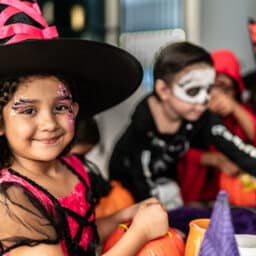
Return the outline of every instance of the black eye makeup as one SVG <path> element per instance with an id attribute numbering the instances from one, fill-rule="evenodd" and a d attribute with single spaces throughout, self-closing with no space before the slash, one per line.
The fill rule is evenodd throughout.
<path id="1" fill-rule="evenodd" d="M 20 100 L 15 102 L 12 106 L 11 109 L 15 111 L 16 113 L 23 114 L 31 115 L 35 113 L 36 111 L 35 107 L 32 105 L 32 101 L 21 99 Z"/>
<path id="2" fill-rule="evenodd" d="M 200 94 L 199 93 L 202 88 L 203 87 L 192 87 L 194 88 L 187 89 L 185 92 L 186 94 L 192 97 L 198 95 L 196 94 Z"/>

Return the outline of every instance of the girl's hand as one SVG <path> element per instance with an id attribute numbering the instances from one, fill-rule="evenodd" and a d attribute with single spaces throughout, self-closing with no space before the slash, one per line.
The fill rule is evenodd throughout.
<path id="1" fill-rule="evenodd" d="M 211 97 L 208 106 L 211 111 L 217 114 L 225 117 L 226 116 L 233 113 L 237 103 L 235 101 L 231 96 L 225 94 L 225 93 L 218 89 L 212 89 L 211 93 Z"/>
<path id="2" fill-rule="evenodd" d="M 116 219 L 118 224 L 121 223 L 129 221 L 133 219 L 137 212 L 140 207 L 144 205 L 144 206 L 147 205 L 157 203 L 159 203 L 159 200 L 155 198 L 152 197 L 137 203 L 127 208 L 121 210 L 116 213 L 115 216 Z"/>
<path id="3" fill-rule="evenodd" d="M 117 212 L 111 215 L 104 217 L 98 218 L 96 221 L 97 226 L 99 235 L 100 237 L 100 241 L 103 243 L 114 229 L 119 225 L 117 224 L 123 223 L 130 222 L 135 216 L 138 212 L 141 207 L 143 207 L 142 208 L 151 204 L 159 204 L 159 201 L 155 198 L 150 198 L 145 200 L 131 206 L 127 208 L 120 210 Z"/>
<path id="4" fill-rule="evenodd" d="M 205 152 L 202 156 L 200 162 L 203 166 L 212 166 L 219 169 L 228 175 L 233 176 L 239 174 L 240 170 L 239 166 L 238 166 L 233 162 L 226 157 L 225 155 L 220 152 Z"/>
<path id="5" fill-rule="evenodd" d="M 240 169 L 236 164 L 229 160 L 226 156 L 221 153 L 217 153 L 216 156 L 217 158 L 216 163 L 218 163 L 218 168 L 224 172 L 226 174 L 230 176 L 234 176 L 239 174 L 241 170 Z"/>
<path id="6" fill-rule="evenodd" d="M 167 211 L 157 199 L 151 198 L 140 203 L 136 214 L 133 219 L 131 224 L 130 229 L 133 229 L 145 239 L 145 241 L 151 240 L 164 235 L 167 233 L 168 229 L 168 218 Z"/>
<path id="7" fill-rule="evenodd" d="M 122 211 L 118 212 L 118 215 L 123 214 L 122 217 L 134 217 L 126 220 L 131 220 L 131 224 L 129 228 L 118 242 L 109 250 L 102 255 L 107 256 L 114 256 L 118 255 L 131 256 L 135 255 L 148 241 L 159 237 L 167 234 L 168 230 L 168 219 L 167 212 L 158 200 L 154 198 L 150 198 L 139 203 Z M 116 215 L 115 218 L 117 220 Z"/>

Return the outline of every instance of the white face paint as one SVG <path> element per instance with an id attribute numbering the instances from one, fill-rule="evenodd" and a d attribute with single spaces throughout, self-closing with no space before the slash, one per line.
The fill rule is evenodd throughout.
<path id="1" fill-rule="evenodd" d="M 183 76 L 173 87 L 173 92 L 176 97 L 185 102 L 193 104 L 202 104 L 206 103 L 209 99 L 209 89 L 214 82 L 215 77 L 215 73 L 214 69 L 210 68 L 206 68 L 208 69 L 198 69 L 192 70 Z"/>

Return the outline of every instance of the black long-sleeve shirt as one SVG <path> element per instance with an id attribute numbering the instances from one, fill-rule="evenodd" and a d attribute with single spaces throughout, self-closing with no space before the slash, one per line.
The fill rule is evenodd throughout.
<path id="1" fill-rule="evenodd" d="M 244 143 L 238 136 L 234 135 L 225 127 L 220 119 L 211 112 L 207 111 L 197 121 L 193 122 L 183 121 L 181 126 L 175 134 L 162 134 L 158 131 L 148 105 L 147 101 L 149 94 L 137 107 L 134 113 L 130 124 L 116 144 L 113 151 L 109 164 L 109 170 L 110 178 L 118 180 L 131 192 L 137 201 L 144 199 L 150 196 L 150 186 L 147 180 L 147 176 L 150 175 L 150 179 L 155 180 L 161 177 L 176 178 L 176 165 L 179 158 L 191 147 L 207 150 L 209 145 L 213 145 L 243 170 L 255 176 L 256 176 L 256 148 L 251 145 Z"/>

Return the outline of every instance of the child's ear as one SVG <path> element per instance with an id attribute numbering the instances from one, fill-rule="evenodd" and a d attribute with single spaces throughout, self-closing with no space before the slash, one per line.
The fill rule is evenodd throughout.
<path id="1" fill-rule="evenodd" d="M 78 113 L 79 109 L 79 106 L 77 102 L 74 102 L 73 105 L 73 109 L 74 117 L 76 117 Z"/>
<path id="2" fill-rule="evenodd" d="M 165 100 L 169 99 L 170 94 L 171 90 L 170 92 L 170 88 L 166 83 L 166 82 L 160 79 L 157 79 L 155 82 L 155 91 L 161 101 L 165 101 Z"/>

